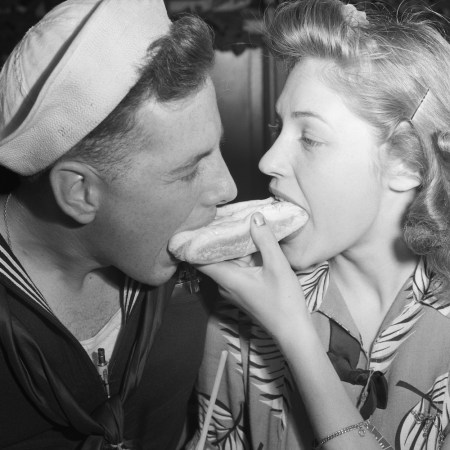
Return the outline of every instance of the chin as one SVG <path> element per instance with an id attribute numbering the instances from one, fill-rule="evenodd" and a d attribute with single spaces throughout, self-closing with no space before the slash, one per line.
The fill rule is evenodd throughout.
<path id="1" fill-rule="evenodd" d="M 168 267 L 156 267 L 151 270 L 147 275 L 146 273 L 142 280 L 138 280 L 143 283 L 154 286 L 158 286 L 162 285 L 168 281 L 175 273 L 177 269 L 178 264 L 175 264 Z"/>
<path id="2" fill-rule="evenodd" d="M 174 260 L 168 260 L 163 263 L 159 260 L 152 265 L 141 264 L 130 270 L 126 270 L 126 268 L 120 268 L 124 273 L 131 278 L 141 283 L 152 286 L 160 286 L 167 282 L 173 276 L 177 269 L 179 262 Z"/>
<path id="3" fill-rule="evenodd" d="M 305 271 L 311 267 L 317 264 L 317 261 L 307 255 L 303 246 L 297 245 L 293 245 L 293 241 L 289 243 L 282 243 L 281 248 L 287 259 L 290 265 L 294 271 Z"/>

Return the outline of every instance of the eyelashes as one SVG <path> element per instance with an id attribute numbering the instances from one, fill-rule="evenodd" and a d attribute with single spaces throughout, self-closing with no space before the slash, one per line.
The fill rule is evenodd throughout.
<path id="1" fill-rule="evenodd" d="M 267 125 L 270 132 L 272 138 L 276 139 L 280 134 L 281 132 L 282 126 L 281 122 L 277 120 L 275 123 L 270 123 Z"/>
<path id="2" fill-rule="evenodd" d="M 301 139 L 305 146 L 311 148 L 319 147 L 319 146 L 323 145 L 323 142 L 320 142 L 303 136 Z"/>
<path id="3" fill-rule="evenodd" d="M 322 140 L 317 140 L 313 138 L 309 137 L 303 132 L 301 136 L 297 140 L 302 143 L 303 148 L 306 150 L 311 150 L 319 147 L 325 144 Z M 276 119 L 275 123 L 270 123 L 267 125 L 273 140 L 276 140 L 280 134 L 282 130 L 282 125 L 281 121 L 277 120 Z M 307 131 L 306 134 L 310 134 Z"/>
<path id="4" fill-rule="evenodd" d="M 192 172 L 180 178 L 180 181 L 187 182 L 194 180 L 197 176 L 199 172 L 199 168 L 197 166 Z"/>

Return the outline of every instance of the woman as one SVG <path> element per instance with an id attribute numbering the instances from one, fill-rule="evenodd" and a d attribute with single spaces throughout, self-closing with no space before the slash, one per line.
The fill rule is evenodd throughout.
<path id="1" fill-rule="evenodd" d="M 211 320 L 203 367 L 199 380 L 200 416 L 204 419 L 221 349 L 227 349 L 229 353 L 207 440 L 213 449 L 375 449 L 450 449 L 449 425 L 450 309 L 450 245 L 448 224 L 450 215 L 450 46 L 432 25 L 416 14 L 390 18 L 383 12 L 361 12 L 336 0 L 301 0 L 280 5 L 267 32 L 272 51 L 286 63 L 290 73 L 277 104 L 279 138 L 260 161 L 260 170 L 271 177 L 270 190 L 274 196 L 302 206 L 310 216 L 307 225 L 278 244 L 260 214 L 253 216 L 252 233 L 263 260 L 258 266 L 254 258 L 200 267 L 221 286 L 221 296 L 233 302 L 220 301 Z"/>

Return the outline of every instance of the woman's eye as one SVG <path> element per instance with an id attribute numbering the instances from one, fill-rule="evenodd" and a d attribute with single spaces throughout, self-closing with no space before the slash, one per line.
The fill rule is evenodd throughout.
<path id="1" fill-rule="evenodd" d="M 274 122 L 276 123 L 268 124 L 268 127 L 271 133 L 272 138 L 277 138 L 281 132 L 282 126 L 280 122 L 278 121 Z"/>
<path id="2" fill-rule="evenodd" d="M 302 135 L 301 140 L 307 148 L 308 147 L 312 148 L 317 147 L 324 144 L 322 143 L 324 142 L 317 141 Z"/>

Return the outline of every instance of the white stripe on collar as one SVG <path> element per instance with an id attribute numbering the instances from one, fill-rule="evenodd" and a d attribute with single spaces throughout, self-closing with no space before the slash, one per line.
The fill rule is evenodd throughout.
<path id="1" fill-rule="evenodd" d="M 54 314 L 44 297 L 28 275 L 25 270 L 7 245 L 3 237 L 0 234 L 0 280 L 5 279 L 25 296 L 33 301 L 50 314 Z M 129 316 L 142 288 L 142 284 L 126 276 L 122 292 L 121 302 L 124 313 L 125 321 Z"/>
<path id="2" fill-rule="evenodd" d="M 53 314 L 50 308 L 42 294 L 34 284 L 26 272 L 7 245 L 2 237 L 0 240 L 0 273 L 12 284 L 27 297 L 33 300 L 49 313 Z"/>

